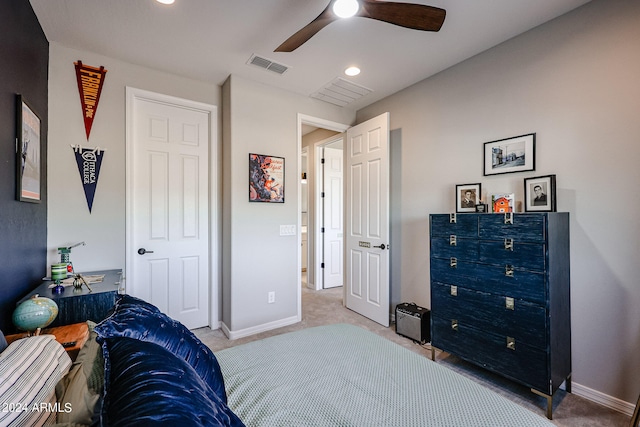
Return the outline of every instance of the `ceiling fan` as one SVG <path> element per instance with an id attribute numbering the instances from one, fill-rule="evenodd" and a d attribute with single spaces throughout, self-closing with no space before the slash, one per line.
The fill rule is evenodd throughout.
<path id="1" fill-rule="evenodd" d="M 412 29 L 437 32 L 442 27 L 446 13 L 445 9 L 418 4 L 371 0 L 332 0 L 322 12 L 322 13 L 307 25 L 290 37 L 277 48 L 274 52 L 291 52 L 299 47 L 328 24 L 344 17 L 355 16 L 373 19 Z M 343 7 L 350 10 L 351 14 L 343 13 Z"/>

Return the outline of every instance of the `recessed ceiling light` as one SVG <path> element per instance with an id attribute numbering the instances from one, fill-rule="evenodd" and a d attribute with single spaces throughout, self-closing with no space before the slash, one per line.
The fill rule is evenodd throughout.
<path id="1" fill-rule="evenodd" d="M 359 4 L 357 0 L 336 0 L 333 6 L 333 10 L 335 14 L 341 18 L 348 18 L 353 16 L 357 13 L 359 8 Z"/>
<path id="2" fill-rule="evenodd" d="M 172 4 L 176 1 L 174 0 L 155 0 L 158 2 L 164 4 Z"/>
<path id="3" fill-rule="evenodd" d="M 357 67 L 353 66 L 348 68 L 343 72 L 348 76 L 355 76 L 359 74 L 360 74 L 361 70 Z"/>

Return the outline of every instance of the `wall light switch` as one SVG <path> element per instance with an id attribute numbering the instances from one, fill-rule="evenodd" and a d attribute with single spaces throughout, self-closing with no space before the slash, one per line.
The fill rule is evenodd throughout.
<path id="1" fill-rule="evenodd" d="M 280 225 L 280 236 L 289 236 L 296 235 L 296 225 Z"/>

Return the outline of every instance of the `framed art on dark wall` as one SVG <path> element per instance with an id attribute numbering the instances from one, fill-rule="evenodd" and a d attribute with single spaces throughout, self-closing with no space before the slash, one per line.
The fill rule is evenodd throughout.
<path id="1" fill-rule="evenodd" d="M 284 203 L 284 158 L 280 157 L 250 153 L 249 156 L 249 202 L 255 202 Z"/>
<path id="2" fill-rule="evenodd" d="M 534 177 L 524 179 L 525 201 L 525 212 L 556 212 L 556 175 L 549 175 L 547 176 Z"/>
<path id="3" fill-rule="evenodd" d="M 535 133 L 494 141 L 484 143 L 484 176 L 491 175 L 518 172 L 535 170 Z"/>
<path id="4" fill-rule="evenodd" d="M 16 196 L 17 200 L 26 202 L 39 203 L 41 199 L 41 121 L 39 117 L 23 96 L 18 94 L 17 97 L 17 126 L 16 151 L 17 155 L 16 174 Z"/>
<path id="5" fill-rule="evenodd" d="M 460 213 L 463 212 L 476 212 L 476 205 L 480 203 L 481 197 L 481 183 L 475 183 L 471 184 L 456 185 L 456 212 Z"/>

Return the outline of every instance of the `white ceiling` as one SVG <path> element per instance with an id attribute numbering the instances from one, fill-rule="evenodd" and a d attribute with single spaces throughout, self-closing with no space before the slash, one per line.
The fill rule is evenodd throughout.
<path id="1" fill-rule="evenodd" d="M 298 49 L 290 53 L 273 53 L 274 49 L 290 36 L 315 18 L 328 4 L 329 0 L 180 0 L 170 6 L 160 4 L 153 0 L 30 0 L 48 40 L 68 47 L 89 51 L 124 61 L 215 84 L 221 84 L 232 74 L 309 96 L 338 76 L 374 91 L 347 107 L 359 109 L 588 2 L 591 0 L 416 0 L 412 2 L 440 7 L 447 10 L 447 17 L 439 33 L 416 31 L 365 18 L 353 18 L 335 22 L 326 27 Z M 246 64 L 252 53 L 288 66 L 289 70 L 281 75 Z M 358 65 L 363 71 L 358 77 L 346 77 L 341 73 L 349 65 Z"/>

